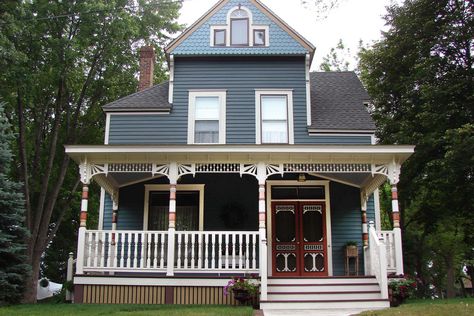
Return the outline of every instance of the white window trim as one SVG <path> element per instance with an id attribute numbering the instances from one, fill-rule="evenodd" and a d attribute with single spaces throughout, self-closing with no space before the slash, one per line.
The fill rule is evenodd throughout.
<path id="1" fill-rule="evenodd" d="M 267 25 L 251 25 L 250 28 L 251 28 L 252 38 L 252 47 L 254 44 L 254 40 L 253 36 L 254 34 L 254 30 L 264 30 L 265 32 L 265 44 L 263 45 L 258 45 L 254 47 L 269 47 L 270 43 L 269 38 L 269 26 Z"/>
<path id="2" fill-rule="evenodd" d="M 293 90 L 289 89 L 284 90 L 278 89 L 256 89 L 255 95 L 256 127 L 256 144 L 262 144 L 261 139 L 261 95 L 282 95 L 287 97 L 288 115 L 288 144 L 294 144 L 294 132 L 293 109 Z"/>
<path id="3" fill-rule="evenodd" d="M 265 38 L 265 46 L 259 45 L 255 47 L 269 47 L 270 43 L 269 29 L 269 25 L 253 25 L 253 16 L 251 10 L 241 5 L 240 9 L 246 11 L 248 15 L 249 24 L 248 31 L 249 32 L 248 37 L 249 43 L 248 47 L 254 47 L 254 30 L 257 29 L 262 29 L 266 31 Z M 236 6 L 227 11 L 226 24 L 224 25 L 210 25 L 210 47 L 223 47 L 225 46 L 214 46 L 214 30 L 226 30 L 226 42 L 225 47 L 231 47 L 231 22 L 230 24 L 231 17 L 231 13 L 236 10 L 240 7 Z M 236 46 L 245 48 L 247 46 Z"/>
<path id="4" fill-rule="evenodd" d="M 225 42 L 226 40 L 225 46 L 228 46 L 227 41 L 227 40 L 229 36 L 229 31 L 227 25 L 214 25 L 210 26 L 210 45 L 211 47 L 215 46 L 214 39 L 214 32 L 217 30 L 222 30 L 226 32 L 225 35 Z M 221 45 L 220 45 L 216 47 L 225 47 Z"/>
<path id="5" fill-rule="evenodd" d="M 219 97 L 219 140 L 217 144 L 226 144 L 226 90 L 189 90 L 188 102 L 188 144 L 195 144 L 195 101 L 196 97 Z M 206 144 L 204 143 L 198 143 L 201 144 Z"/>
<path id="6" fill-rule="evenodd" d="M 272 255 L 272 224 L 272 214 L 271 205 L 273 200 L 271 198 L 271 187 L 280 185 L 297 186 L 318 186 L 320 185 L 325 187 L 325 196 L 324 200 L 312 200 L 314 201 L 324 201 L 326 209 L 326 244 L 328 264 L 328 276 L 333 276 L 332 240 L 331 212 L 330 197 L 330 191 L 329 181 L 323 180 L 309 180 L 305 182 L 299 182 L 296 180 L 268 180 L 266 183 L 266 201 L 267 223 L 271 223 L 267 227 L 267 233 L 268 249 L 271 249 L 268 252 L 268 273 L 271 277 L 273 270 L 271 257 Z M 304 200 L 307 201 L 312 201 L 310 200 Z"/>
<path id="7" fill-rule="evenodd" d="M 204 215 L 204 184 L 179 184 L 175 187 L 177 191 L 199 191 L 199 231 L 203 231 Z M 149 184 L 145 186 L 144 209 L 143 228 L 144 232 L 148 230 L 148 225 L 149 203 L 149 196 L 150 192 L 157 191 L 164 191 L 169 192 L 170 188 L 169 184 Z"/>

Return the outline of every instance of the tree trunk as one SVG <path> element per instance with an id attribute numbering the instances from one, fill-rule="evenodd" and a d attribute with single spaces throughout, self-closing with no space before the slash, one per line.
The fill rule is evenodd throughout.
<path id="1" fill-rule="evenodd" d="M 32 304 L 37 302 L 37 290 L 39 274 L 40 266 L 40 262 L 42 254 L 36 251 L 36 249 L 32 251 L 32 255 L 29 259 L 31 266 L 31 273 L 27 276 L 25 284 L 26 286 L 25 291 L 23 297 L 23 303 Z"/>

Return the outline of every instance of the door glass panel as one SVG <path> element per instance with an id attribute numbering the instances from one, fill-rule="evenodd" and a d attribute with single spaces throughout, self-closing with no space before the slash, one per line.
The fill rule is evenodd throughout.
<path id="1" fill-rule="evenodd" d="M 305 205 L 303 208 L 303 237 L 305 242 L 318 242 L 323 241 L 323 224 L 322 207 L 319 205 Z"/>
<path id="2" fill-rule="evenodd" d="M 325 199 L 325 195 L 324 188 L 323 186 L 301 186 L 303 187 L 298 187 L 298 198 L 301 199 Z"/>
<path id="3" fill-rule="evenodd" d="M 275 230 L 276 242 L 294 242 L 296 234 L 295 227 L 295 207 L 292 205 L 278 205 L 275 210 L 276 232 Z"/>
<path id="4" fill-rule="evenodd" d="M 320 272 L 325 270 L 324 261 L 324 255 L 322 253 L 318 253 L 316 256 L 315 261 L 315 265 L 316 271 Z"/>
<path id="5" fill-rule="evenodd" d="M 292 200 L 297 199 L 297 187 L 290 187 L 276 186 L 272 186 L 271 189 L 271 193 L 272 199 L 288 199 L 286 200 L 294 199 Z"/>

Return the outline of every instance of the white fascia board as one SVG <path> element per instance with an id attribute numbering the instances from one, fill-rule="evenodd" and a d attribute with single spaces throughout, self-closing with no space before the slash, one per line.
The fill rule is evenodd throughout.
<path id="1" fill-rule="evenodd" d="M 317 134 L 338 134 L 342 135 L 347 134 L 358 134 L 367 135 L 374 134 L 376 130 L 351 130 L 331 129 L 313 129 L 309 128 L 308 131 L 310 135 Z"/>
<path id="2" fill-rule="evenodd" d="M 208 145 L 204 146 L 196 145 L 167 145 L 169 146 L 155 145 L 65 145 L 66 153 L 70 154 L 77 153 L 101 153 L 105 154 L 110 153 L 323 153 L 332 154 L 330 153 L 353 154 L 365 153 L 372 154 L 413 154 L 415 146 L 411 145 L 277 145 L 246 145 Z"/>

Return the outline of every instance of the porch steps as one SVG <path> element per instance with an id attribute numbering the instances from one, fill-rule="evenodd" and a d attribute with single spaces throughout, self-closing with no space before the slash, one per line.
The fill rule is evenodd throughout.
<path id="1" fill-rule="evenodd" d="M 382 299 L 379 285 L 374 277 L 339 277 L 317 278 L 278 278 L 270 277 L 268 280 L 268 296 L 266 301 L 261 301 L 260 306 L 262 310 L 284 309 L 288 310 L 309 309 L 315 310 L 322 309 L 348 309 L 353 308 L 370 310 L 385 308 L 389 307 L 389 300 Z"/>

